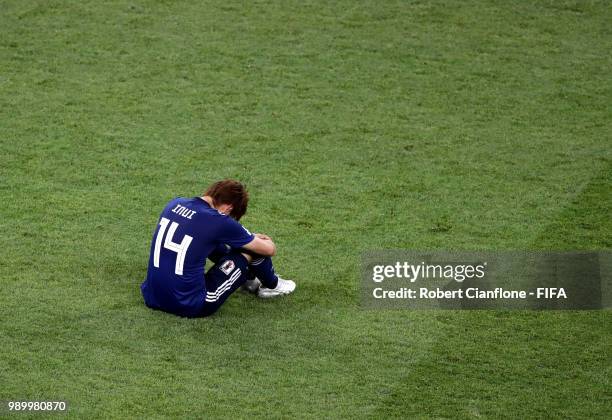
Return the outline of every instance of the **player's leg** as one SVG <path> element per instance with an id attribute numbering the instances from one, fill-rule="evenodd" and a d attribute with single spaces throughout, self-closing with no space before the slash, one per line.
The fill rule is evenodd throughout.
<path id="1" fill-rule="evenodd" d="M 276 288 L 278 281 L 278 277 L 275 273 L 271 258 L 269 257 L 254 256 L 253 260 L 249 263 L 249 268 L 256 278 L 260 280 L 263 286 L 272 289 Z"/>
<path id="2" fill-rule="evenodd" d="M 253 259 L 248 266 L 250 271 L 255 277 L 255 279 L 250 279 L 245 283 L 245 287 L 252 293 L 257 293 L 258 297 L 265 298 L 275 297 L 288 294 L 294 291 L 296 286 L 293 281 L 280 278 L 275 272 L 271 258 L 258 255 L 253 255 Z M 259 281 L 262 285 L 258 284 Z"/>
<path id="3" fill-rule="evenodd" d="M 257 295 L 261 298 L 268 298 L 280 296 L 288 294 L 294 291 L 296 287 L 295 283 L 291 280 L 282 279 L 276 274 L 270 257 L 265 257 L 244 249 L 240 249 L 240 253 L 248 260 L 248 266 L 247 279 L 240 282 L 243 286 L 243 290 Z M 233 249 L 226 245 L 222 245 L 216 249 L 208 258 L 217 264 L 225 257 L 230 254 L 238 252 L 238 249 Z M 220 280 L 225 281 L 222 277 Z M 207 290 L 209 289 L 207 284 Z"/>
<path id="4" fill-rule="evenodd" d="M 219 257 L 216 262 L 207 272 L 205 276 L 206 293 L 204 306 L 201 315 L 208 316 L 216 312 L 232 293 L 240 287 L 248 278 L 248 264 L 251 256 L 244 255 L 237 251 L 232 251 Z"/>
<path id="5" fill-rule="evenodd" d="M 262 283 L 257 279 L 251 270 L 248 270 L 248 275 L 247 280 L 242 286 L 242 290 L 247 292 L 256 294 L 258 290 Z M 224 244 L 220 244 L 209 254 L 208 259 L 216 264 L 219 260 L 231 252 L 232 252 L 232 248 L 228 245 Z M 250 263 L 252 260 L 253 256 L 244 250 L 237 249 L 235 250 L 240 250 Z"/>

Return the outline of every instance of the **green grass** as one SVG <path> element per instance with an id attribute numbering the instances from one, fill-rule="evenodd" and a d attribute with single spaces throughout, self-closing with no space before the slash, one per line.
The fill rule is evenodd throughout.
<path id="1" fill-rule="evenodd" d="M 0 6 L 0 325 L 0 399 L 68 399 L 70 418 L 182 417 L 349 418 L 612 418 L 611 312 L 450 312 L 366 311 L 358 308 L 359 254 L 369 249 L 612 249 L 611 194 L 612 10 L 607 1 L 268 1 L 242 2 L 136 1 L 1 1 Z M 244 225 L 272 236 L 279 245 L 278 271 L 299 282 L 295 295 L 266 303 L 244 295 L 233 296 L 215 317 L 192 321 L 145 309 L 138 288 L 145 275 L 151 236 L 161 208 L 171 197 L 198 195 L 210 181 L 232 176 L 247 182 L 253 199 Z"/>

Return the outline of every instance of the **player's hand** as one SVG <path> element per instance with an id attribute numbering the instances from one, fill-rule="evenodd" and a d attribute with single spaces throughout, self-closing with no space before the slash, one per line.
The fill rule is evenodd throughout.
<path id="1" fill-rule="evenodd" d="M 261 233 L 255 233 L 255 236 L 260 239 L 265 240 L 272 240 L 269 236 Z"/>

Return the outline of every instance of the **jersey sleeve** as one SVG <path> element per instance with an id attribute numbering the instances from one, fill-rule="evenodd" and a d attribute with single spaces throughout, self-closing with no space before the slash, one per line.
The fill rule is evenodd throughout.
<path id="1" fill-rule="evenodd" d="M 222 244 L 226 244 L 234 248 L 239 248 L 251 242 L 256 237 L 252 234 L 237 221 L 229 217 L 223 217 L 224 221 L 219 231 L 218 242 Z"/>

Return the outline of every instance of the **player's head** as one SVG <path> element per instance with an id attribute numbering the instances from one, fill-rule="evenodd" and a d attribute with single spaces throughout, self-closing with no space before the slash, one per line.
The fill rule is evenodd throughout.
<path id="1" fill-rule="evenodd" d="M 236 220 L 239 220 L 246 212 L 248 204 L 248 193 L 243 184 L 235 180 L 226 179 L 224 180 L 218 181 L 209 186 L 203 195 L 212 197 L 214 207 L 220 206 L 225 204 L 229 206 L 229 215 Z"/>

